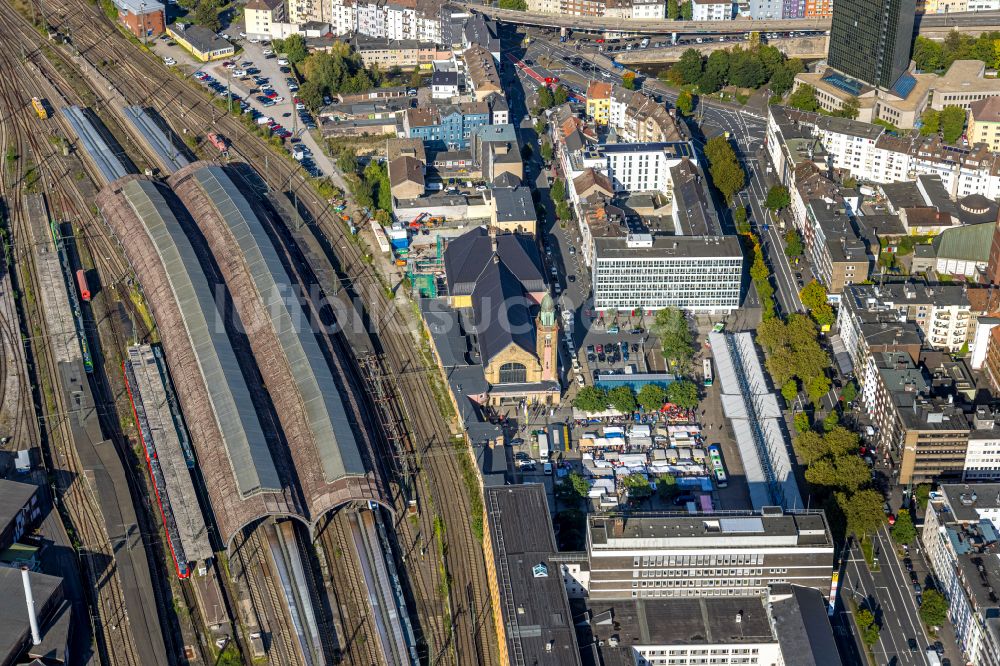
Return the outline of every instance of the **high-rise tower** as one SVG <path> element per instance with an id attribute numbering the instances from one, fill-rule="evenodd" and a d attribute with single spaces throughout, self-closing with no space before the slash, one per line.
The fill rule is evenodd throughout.
<path id="1" fill-rule="evenodd" d="M 905 89 L 906 83 L 899 81 L 908 70 L 912 49 L 915 0 L 836 0 L 833 4 L 833 14 L 828 57 L 829 66 L 854 79 L 881 89 L 894 89 L 899 82 Z M 905 99 L 909 90 L 893 90 Z"/>

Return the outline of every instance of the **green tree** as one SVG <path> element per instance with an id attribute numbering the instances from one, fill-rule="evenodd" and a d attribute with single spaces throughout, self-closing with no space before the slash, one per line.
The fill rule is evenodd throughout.
<path id="1" fill-rule="evenodd" d="M 676 105 L 676 107 L 679 113 L 684 116 L 690 116 L 693 110 L 694 104 L 694 99 L 691 92 L 684 90 L 678 94 Z"/>
<path id="2" fill-rule="evenodd" d="M 553 182 L 550 188 L 550 196 L 553 201 L 557 202 L 566 201 L 566 193 L 565 184 L 563 180 L 557 178 Z"/>
<path id="3" fill-rule="evenodd" d="M 931 490 L 931 485 L 926 483 L 919 484 L 914 488 L 913 497 L 916 502 L 917 508 L 920 513 L 924 512 L 928 503 Z"/>
<path id="4" fill-rule="evenodd" d="M 794 427 L 797 433 L 801 435 L 805 434 L 811 431 L 811 426 L 808 414 L 804 412 L 795 412 L 793 419 Z"/>
<path id="5" fill-rule="evenodd" d="M 875 618 L 873 614 L 870 610 L 862 608 L 855 613 L 855 619 L 859 627 L 864 630 L 871 626 L 875 623 Z"/>
<path id="6" fill-rule="evenodd" d="M 771 187 L 767 193 L 765 200 L 765 207 L 772 211 L 777 212 L 790 205 L 791 201 L 788 189 L 782 185 L 776 185 Z"/>
<path id="7" fill-rule="evenodd" d="M 804 249 L 801 234 L 795 229 L 790 229 L 785 233 L 784 238 L 786 243 L 785 254 L 790 257 L 802 256 Z"/>
<path id="8" fill-rule="evenodd" d="M 527 11 L 527 4 L 526 0 L 499 0 L 499 8 L 522 11 Z"/>
<path id="9" fill-rule="evenodd" d="M 809 112 L 816 112 L 820 107 L 815 88 L 807 84 L 803 84 L 794 90 L 788 100 L 788 105 L 797 109 Z"/>
<path id="10" fill-rule="evenodd" d="M 875 533 L 885 520 L 883 509 L 884 498 L 877 490 L 866 489 L 850 495 L 838 491 L 836 497 L 837 502 L 846 519 L 848 531 L 859 538 L 863 538 Z"/>
<path id="11" fill-rule="evenodd" d="M 218 13 L 218 7 L 215 0 L 201 0 L 196 7 L 194 13 L 194 22 L 217 33 L 221 26 Z"/>
<path id="12" fill-rule="evenodd" d="M 922 621 L 930 627 L 943 626 L 947 619 L 948 603 L 945 597 L 941 593 L 934 589 L 928 589 L 923 592 L 923 602 L 919 609 L 919 613 Z"/>
<path id="13" fill-rule="evenodd" d="M 860 110 L 860 103 L 857 97 L 852 95 L 841 104 L 840 108 L 834 111 L 831 115 L 850 119 L 856 119 Z"/>
<path id="14" fill-rule="evenodd" d="M 693 0 L 687 0 L 680 6 L 681 14 L 681 20 L 688 21 L 692 20 L 693 14 Z"/>
<path id="15" fill-rule="evenodd" d="M 668 385 L 667 390 L 667 397 L 670 402 L 686 409 L 694 408 L 698 403 L 698 390 L 696 385 L 692 382 L 688 380 L 677 380 Z"/>
<path id="16" fill-rule="evenodd" d="M 634 90 L 636 87 L 636 76 L 635 72 L 631 71 L 626 71 L 622 77 L 622 86 L 629 90 Z"/>
<path id="17" fill-rule="evenodd" d="M 649 383 L 643 386 L 640 390 L 637 396 L 637 401 L 646 411 L 653 412 L 657 411 L 663 407 L 667 397 L 667 392 L 661 385 Z"/>
<path id="18" fill-rule="evenodd" d="M 829 412 L 823 421 L 823 426 L 824 432 L 830 432 L 839 425 L 839 413 L 834 409 Z"/>
<path id="19" fill-rule="evenodd" d="M 581 388 L 573 400 L 573 406 L 576 408 L 588 413 L 596 413 L 606 411 L 608 403 L 608 396 L 605 391 L 597 387 L 589 385 Z"/>
<path id="20" fill-rule="evenodd" d="M 553 102 L 555 106 L 559 106 L 566 103 L 569 98 L 569 93 L 568 89 L 564 86 L 560 85 L 555 90 L 553 94 Z"/>
<path id="21" fill-rule="evenodd" d="M 769 84 L 771 90 L 774 94 L 783 96 L 787 92 L 792 89 L 796 75 L 804 71 L 804 66 L 801 60 L 797 58 L 792 58 L 773 70 Z"/>
<path id="22" fill-rule="evenodd" d="M 818 404 L 819 400 L 830 391 L 831 385 L 830 379 L 824 374 L 814 374 L 806 383 L 806 393 L 810 400 L 814 405 Z"/>
<path id="23" fill-rule="evenodd" d="M 280 52 L 284 53 L 290 64 L 296 65 L 305 60 L 309 53 L 304 37 L 299 34 L 293 34 L 283 40 L 282 48 Z"/>
<path id="24" fill-rule="evenodd" d="M 557 483 L 554 490 L 557 498 L 562 502 L 575 505 L 578 504 L 587 497 L 590 487 L 590 485 L 585 478 L 576 471 L 572 471 L 564 479 Z"/>
<path id="25" fill-rule="evenodd" d="M 357 157 L 353 151 L 348 148 L 344 148 L 338 154 L 336 162 L 338 169 L 344 174 L 356 174 L 358 170 L 358 162 Z"/>
<path id="26" fill-rule="evenodd" d="M 799 433 L 794 442 L 794 448 L 798 461 L 802 464 L 810 466 L 817 461 L 828 456 L 830 452 L 824 436 L 807 427 L 807 429 Z M 804 415 L 804 412 L 799 412 Z"/>
<path id="27" fill-rule="evenodd" d="M 728 80 L 731 85 L 743 88 L 757 89 L 769 78 L 769 73 L 765 66 L 754 52 L 734 47 L 730 53 L 729 62 Z"/>
<path id="28" fill-rule="evenodd" d="M 549 163 L 553 159 L 553 148 L 551 142 L 547 138 L 542 141 L 541 145 L 540 152 L 542 159 Z"/>
<path id="29" fill-rule="evenodd" d="M 929 136 L 938 134 L 940 127 L 940 119 L 941 115 L 939 111 L 928 107 L 921 116 L 921 121 L 920 134 L 923 136 Z"/>
<path id="30" fill-rule="evenodd" d="M 311 81 L 304 81 L 300 87 L 296 94 L 302 102 L 307 107 L 314 112 L 320 110 L 323 106 L 323 94 L 318 84 Z"/>
<path id="31" fill-rule="evenodd" d="M 706 94 L 710 94 L 716 92 L 727 84 L 729 73 L 729 52 L 726 50 L 718 50 L 712 52 L 705 63 L 703 71 L 697 82 L 700 92 Z"/>
<path id="32" fill-rule="evenodd" d="M 944 68 L 945 56 L 942 44 L 922 36 L 918 36 L 915 40 L 912 57 L 915 62 L 918 69 L 928 72 L 935 72 Z"/>
<path id="33" fill-rule="evenodd" d="M 637 407 L 636 397 L 631 387 L 627 386 L 619 386 L 610 390 L 607 395 L 607 399 L 612 408 L 625 414 L 630 414 L 636 411 Z"/>
<path id="34" fill-rule="evenodd" d="M 862 639 L 867 646 L 871 647 L 878 643 L 880 631 L 878 625 L 872 624 L 863 630 L 862 635 Z"/>
<path id="35" fill-rule="evenodd" d="M 745 173 L 739 163 L 727 161 L 710 166 L 710 173 L 713 183 L 722 194 L 727 202 L 731 202 L 733 198 L 745 185 Z"/>
<path id="36" fill-rule="evenodd" d="M 949 144 L 954 144 L 961 136 L 964 130 L 966 117 L 966 111 L 961 107 L 950 105 L 941 110 L 940 120 L 942 136 L 945 142 Z"/>
<path id="37" fill-rule="evenodd" d="M 814 279 L 805 285 L 800 291 L 800 298 L 804 306 L 808 309 L 814 309 L 827 304 L 827 291 L 819 282 Z"/>
<path id="38" fill-rule="evenodd" d="M 626 490 L 629 499 L 638 501 L 650 497 L 652 493 L 652 488 L 648 479 L 644 474 L 636 473 L 625 477 L 622 481 L 623 485 Z"/>
<path id="39" fill-rule="evenodd" d="M 733 212 L 733 217 L 737 232 L 741 234 L 749 234 L 751 230 L 749 225 L 747 211 L 744 206 L 740 205 L 735 208 Z"/>
<path id="40" fill-rule="evenodd" d="M 543 85 L 538 90 L 538 105 L 543 109 L 551 108 L 554 104 L 554 98 L 552 92 L 548 87 Z"/>
<path id="41" fill-rule="evenodd" d="M 798 395 L 799 390 L 797 381 L 793 378 L 784 383 L 781 388 L 781 393 L 785 400 L 786 404 L 792 405 Z"/>
<path id="42" fill-rule="evenodd" d="M 841 396 L 846 403 L 853 402 L 857 396 L 857 386 L 852 379 L 845 384 L 841 393 Z"/>
<path id="43" fill-rule="evenodd" d="M 771 273 L 764 261 L 762 256 L 758 254 L 755 258 L 750 271 L 751 276 L 755 283 L 766 283 Z"/>
<path id="44" fill-rule="evenodd" d="M 659 477 L 657 481 L 657 493 L 661 499 L 668 501 L 673 500 L 681 491 L 674 476 L 666 474 Z"/>
<path id="45" fill-rule="evenodd" d="M 680 10 L 678 0 L 667 0 L 666 11 L 667 19 L 672 20 L 677 20 L 680 15 Z"/>
<path id="46" fill-rule="evenodd" d="M 900 544 L 910 544 L 917 538 L 917 531 L 915 527 L 911 516 L 909 510 L 902 510 L 897 514 L 895 522 L 890 531 L 893 540 Z"/>
<path id="47" fill-rule="evenodd" d="M 683 368 L 694 355 L 694 344 L 693 337 L 684 312 L 674 308 L 665 308 L 657 312 L 653 323 L 650 328 L 651 332 L 659 339 L 664 358 L 668 361 L 671 368 Z"/>
<path id="48" fill-rule="evenodd" d="M 703 69 L 703 57 L 700 52 L 693 48 L 688 48 L 681 56 L 677 63 L 673 66 L 676 70 L 680 79 L 683 84 L 693 84 L 699 82 Z"/>

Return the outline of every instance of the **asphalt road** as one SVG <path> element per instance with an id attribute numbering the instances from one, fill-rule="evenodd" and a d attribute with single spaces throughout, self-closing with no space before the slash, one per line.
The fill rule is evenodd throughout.
<path id="1" fill-rule="evenodd" d="M 919 618 L 915 594 L 909 576 L 893 551 L 894 545 L 889 535 L 888 529 L 884 524 L 874 538 L 880 571 L 870 573 L 859 547 L 852 548 L 847 564 L 845 580 L 841 583 L 841 593 L 844 598 L 852 597 L 859 607 L 866 607 L 874 613 L 881 629 L 879 641 L 872 649 L 878 663 L 899 666 L 926 666 L 925 649 L 932 643 L 925 634 Z"/>

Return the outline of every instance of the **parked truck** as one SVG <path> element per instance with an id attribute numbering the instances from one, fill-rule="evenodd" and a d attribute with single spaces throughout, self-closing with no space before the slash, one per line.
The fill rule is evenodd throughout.
<path id="1" fill-rule="evenodd" d="M 548 461 L 550 456 L 549 443 L 547 434 L 543 432 L 539 432 L 537 435 L 539 454 L 539 460 L 543 462 L 543 463 Z"/>

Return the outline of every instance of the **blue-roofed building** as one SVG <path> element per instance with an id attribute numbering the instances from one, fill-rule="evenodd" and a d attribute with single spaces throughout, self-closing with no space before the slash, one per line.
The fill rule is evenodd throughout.
<path id="1" fill-rule="evenodd" d="M 609 390 L 622 386 L 627 386 L 633 389 L 637 393 L 645 386 L 649 384 L 654 384 L 665 388 L 677 380 L 674 375 L 666 373 L 641 373 L 637 374 L 598 374 L 595 384 L 598 388 Z"/>

